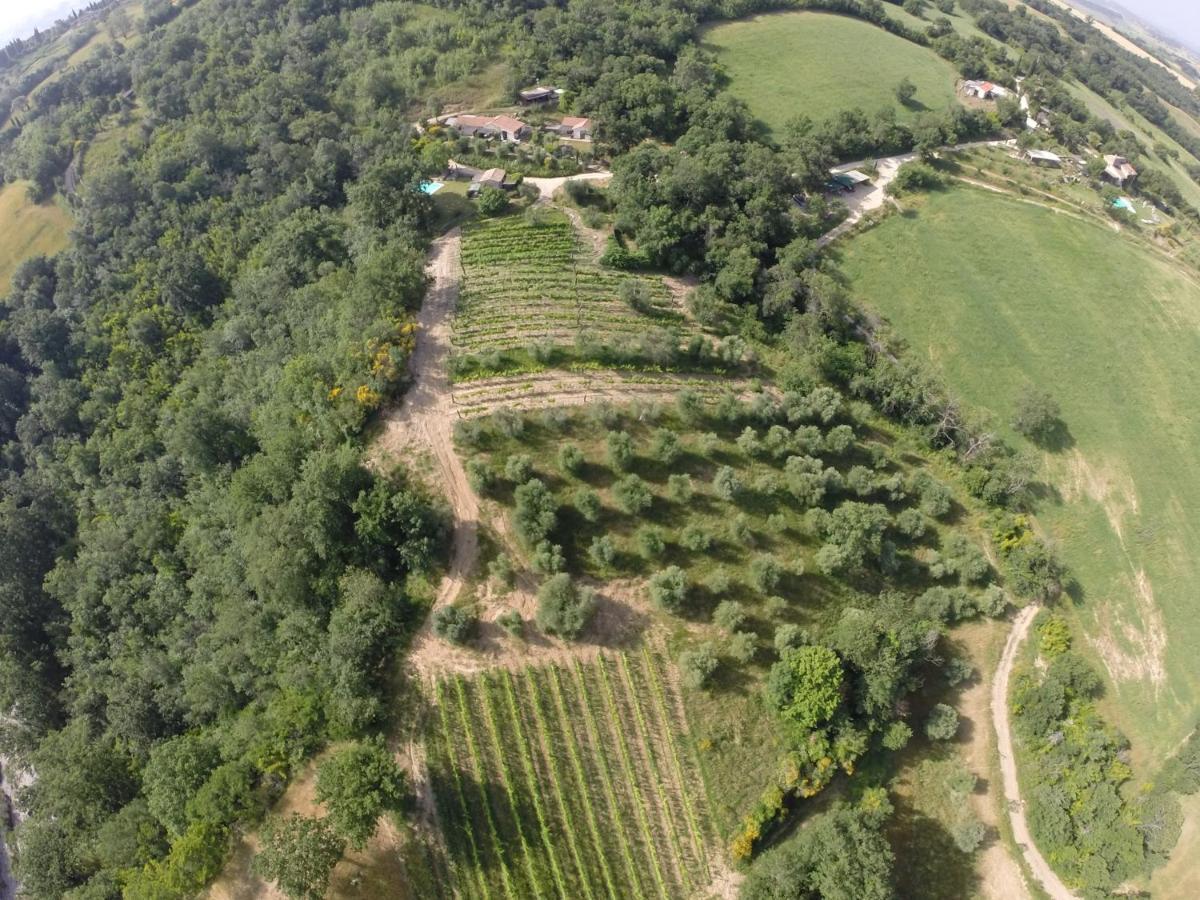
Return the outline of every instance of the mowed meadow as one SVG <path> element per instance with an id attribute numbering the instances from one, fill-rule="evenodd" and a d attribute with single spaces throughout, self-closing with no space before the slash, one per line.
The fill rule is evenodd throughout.
<path id="1" fill-rule="evenodd" d="M 860 108 L 869 114 L 887 106 L 896 109 L 898 119 L 907 121 L 926 109 L 940 111 L 956 101 L 954 68 L 932 51 L 861 20 L 827 13 L 790 12 L 762 15 L 717 26 L 706 33 L 703 43 L 717 54 L 730 80 L 729 92 L 747 103 L 753 113 L 776 132 L 794 117 L 803 114 L 818 122 L 842 110 Z M 898 102 L 894 89 L 906 77 L 917 87 L 914 101 L 905 107 Z"/>
<path id="2" fill-rule="evenodd" d="M 0 187 L 0 247 L 0 295 L 7 293 L 12 276 L 19 264 L 29 257 L 40 254 L 51 256 L 66 247 L 68 232 L 72 224 L 71 218 L 64 209 L 55 203 L 35 204 L 28 197 L 28 182 L 14 182 Z"/>
<path id="3" fill-rule="evenodd" d="M 1023 202 L 967 187 L 930 195 L 902 216 L 895 216 L 845 246 L 843 263 L 855 296 L 888 319 L 916 356 L 930 364 L 969 406 L 990 414 L 1003 437 L 1039 454 L 1050 493 L 1039 505 L 1038 520 L 1055 538 L 1078 586 L 1061 604 L 1083 626 L 1088 648 L 1111 678 L 1103 710 L 1131 739 L 1140 774 L 1151 774 L 1195 724 L 1200 695 L 1200 604 L 1196 590 L 1200 544 L 1200 467 L 1195 450 L 1200 443 L 1200 383 L 1193 372 L 1200 353 L 1200 282 L 1164 257 L 1101 225 L 1084 222 Z M 1009 426 L 1017 397 L 1028 383 L 1047 389 L 1059 402 L 1069 435 L 1055 452 L 1041 452 L 1014 434 Z"/>

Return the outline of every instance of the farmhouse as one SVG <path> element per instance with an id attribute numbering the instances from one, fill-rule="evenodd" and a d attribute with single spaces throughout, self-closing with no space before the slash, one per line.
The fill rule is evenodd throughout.
<path id="1" fill-rule="evenodd" d="M 467 114 L 448 117 L 446 125 L 456 130 L 459 134 L 469 137 L 481 137 L 515 143 L 526 139 L 531 133 L 530 127 L 520 120 L 507 115 L 491 116 L 482 116 Z"/>
<path id="2" fill-rule="evenodd" d="M 498 168 L 492 168 L 477 174 L 468 187 L 468 195 L 473 196 L 486 187 L 492 187 L 499 189 L 505 189 L 506 170 Z"/>
<path id="3" fill-rule="evenodd" d="M 525 105 L 544 105 L 556 103 L 562 92 L 554 87 L 536 86 L 519 91 L 520 102 Z"/>
<path id="4" fill-rule="evenodd" d="M 1103 176 L 1119 186 L 1123 186 L 1137 177 L 1138 172 L 1129 162 L 1126 158 L 1115 155 L 1104 155 L 1105 167 Z"/>
<path id="5" fill-rule="evenodd" d="M 1049 151 L 1037 149 L 1027 149 L 1022 155 L 1024 159 L 1037 166 L 1041 166 L 1058 168 L 1062 166 L 1062 161 L 1061 157 L 1054 153 Z"/>
<path id="6" fill-rule="evenodd" d="M 566 116 L 558 123 L 547 126 L 547 129 L 564 137 L 576 140 L 591 140 L 592 126 L 589 118 Z"/>
<path id="7" fill-rule="evenodd" d="M 989 100 L 1005 98 L 1011 95 L 1011 91 L 1005 88 L 986 81 L 967 80 L 962 83 L 961 89 L 964 94 L 982 100 Z"/>

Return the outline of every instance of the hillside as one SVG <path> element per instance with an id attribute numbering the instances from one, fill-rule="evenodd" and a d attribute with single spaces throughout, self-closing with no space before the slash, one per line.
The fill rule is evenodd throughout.
<path id="1" fill-rule="evenodd" d="M 1194 880 L 1200 672 L 1192 658 L 1196 491 L 1191 364 L 1200 327 L 1200 98 L 1171 73 L 1046 0 L 712 5 L 704 0 L 618 0 L 610 3 L 149 0 L 103 3 L 0 55 L 0 175 L 0 759 L 17 820 L 5 840 L 23 896 L 36 900 L 307 900 L 354 897 L 820 900 L 1103 897 L 1127 889 L 1183 900 Z"/>

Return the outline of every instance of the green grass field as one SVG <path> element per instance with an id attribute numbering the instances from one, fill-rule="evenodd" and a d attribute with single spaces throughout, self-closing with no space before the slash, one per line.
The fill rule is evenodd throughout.
<path id="1" fill-rule="evenodd" d="M 8 292 L 11 276 L 22 261 L 37 254 L 52 255 L 66 247 L 69 230 L 73 223 L 65 210 L 54 202 L 39 205 L 31 202 L 27 195 L 28 182 L 14 182 L 0 188 L 0 296 Z"/>
<path id="2" fill-rule="evenodd" d="M 954 68 L 929 50 L 860 20 L 826 13 L 792 12 L 759 16 L 718 26 L 705 35 L 706 46 L 717 52 L 731 79 L 731 92 L 748 103 L 752 111 L 772 129 L 780 128 L 791 118 L 802 113 L 819 122 L 841 110 L 858 107 L 871 114 L 883 107 L 894 107 L 902 120 L 912 118 L 924 108 L 939 110 L 956 101 Z M 906 76 L 917 86 L 915 102 L 903 108 L 895 98 L 895 87 Z"/>
<path id="3" fill-rule="evenodd" d="M 1046 387 L 1060 402 L 1074 445 L 1042 458 L 1045 479 L 1054 487 L 1038 513 L 1081 586 L 1082 602 L 1065 604 L 1088 638 L 1082 645 L 1101 662 L 1111 679 L 1104 712 L 1130 736 L 1141 772 L 1150 772 L 1194 725 L 1200 690 L 1199 625 L 1195 599 L 1200 531 L 1193 511 L 1200 505 L 1200 470 L 1193 450 L 1200 439 L 1200 385 L 1192 374 L 1200 345 L 1200 282 L 1174 264 L 1107 229 L 974 189 L 960 188 L 931 196 L 915 213 L 891 219 L 845 246 L 845 268 L 856 296 L 890 320 L 918 357 L 929 362 L 971 406 L 991 413 L 1003 435 L 1030 450 L 1008 427 L 1017 394 L 1027 382 Z"/>
<path id="4" fill-rule="evenodd" d="M 472 679 L 452 677 L 435 685 L 436 711 L 429 743 L 434 792 L 445 833 L 456 897 L 519 897 L 554 896 L 616 900 L 623 897 L 668 898 L 694 895 L 712 880 L 716 849 L 693 748 L 681 707 L 658 653 L 645 648 L 598 659 L 513 672 L 503 669 Z"/>

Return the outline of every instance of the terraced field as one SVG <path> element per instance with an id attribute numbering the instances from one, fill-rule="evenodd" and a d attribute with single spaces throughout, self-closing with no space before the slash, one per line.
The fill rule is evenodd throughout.
<path id="1" fill-rule="evenodd" d="M 598 656 L 593 662 L 528 668 L 520 672 L 499 669 L 469 680 L 458 675 L 435 683 L 436 711 L 429 741 L 431 778 L 446 841 L 455 894 L 465 898 L 559 897 L 596 899 L 690 897 L 712 882 L 716 851 L 707 808 L 680 701 L 655 650 Z"/>

